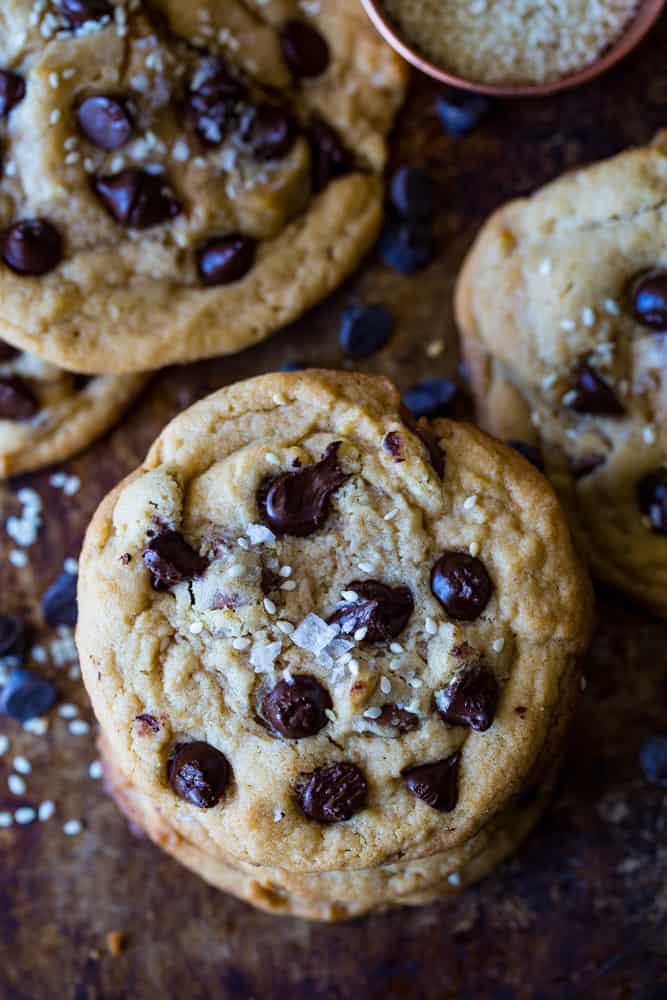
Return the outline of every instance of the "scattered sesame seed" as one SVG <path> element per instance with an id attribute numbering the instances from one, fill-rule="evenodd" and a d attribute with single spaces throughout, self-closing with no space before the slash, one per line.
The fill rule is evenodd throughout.
<path id="1" fill-rule="evenodd" d="M 400 669 L 401 665 L 401 661 L 396 659 L 392 659 L 389 664 L 389 669 L 392 671 L 396 671 Z"/>
<path id="2" fill-rule="evenodd" d="M 386 514 L 385 514 L 383 519 L 388 522 L 392 520 L 396 517 L 398 513 L 398 509 L 392 509 Z"/>
<path id="3" fill-rule="evenodd" d="M 251 639 L 244 637 L 237 637 L 232 641 L 232 645 L 235 650 L 239 651 L 243 651 L 249 648 L 251 644 Z"/>
<path id="4" fill-rule="evenodd" d="M 70 703 L 66 703 L 57 708 L 57 714 L 64 719 L 73 719 L 77 717 L 79 713 L 78 707 Z"/>
<path id="5" fill-rule="evenodd" d="M 95 760 L 90 763 L 88 770 L 88 774 L 91 779 L 96 780 L 100 779 L 103 774 L 103 768 L 101 763 L 99 760 Z"/>
<path id="6" fill-rule="evenodd" d="M 540 262 L 539 269 L 540 274 L 545 275 L 545 276 L 550 274 L 552 269 L 552 263 L 549 258 L 545 258 Z"/>
<path id="7" fill-rule="evenodd" d="M 83 829 L 81 822 L 78 820 L 75 819 L 69 820 L 63 825 L 63 832 L 68 836 L 75 836 L 80 834 Z"/>
<path id="8" fill-rule="evenodd" d="M 575 402 L 578 396 L 576 390 L 570 390 L 564 394 L 561 401 L 564 405 L 568 406 Z"/>
<path id="9" fill-rule="evenodd" d="M 27 825 L 33 822 L 36 818 L 37 814 L 34 808 L 28 807 L 21 807 L 15 811 L 14 818 L 17 824 L 22 825 Z"/>
<path id="10" fill-rule="evenodd" d="M 425 629 L 428 635 L 436 635 L 438 631 L 438 627 L 436 623 L 433 619 L 429 617 L 425 622 Z"/>
<path id="11" fill-rule="evenodd" d="M 476 504 L 478 499 L 477 495 L 472 495 L 467 497 L 463 504 L 463 509 L 466 510 L 472 509 Z"/>
<path id="12" fill-rule="evenodd" d="M 656 432 L 652 426 L 647 425 L 643 428 L 642 435 L 644 440 L 646 444 L 651 445 L 655 443 L 656 439 Z"/>
<path id="13" fill-rule="evenodd" d="M 11 564 L 18 568 L 24 568 L 28 563 L 28 558 L 25 552 L 15 549 L 10 551 L 8 558 Z"/>
<path id="14" fill-rule="evenodd" d="M 426 351 L 426 355 L 430 358 L 437 358 L 443 353 L 445 345 L 443 340 L 437 340 L 432 342 L 427 346 Z"/>
<path id="15" fill-rule="evenodd" d="M 335 723 L 337 721 L 337 717 L 333 709 L 328 708 L 324 710 L 326 716 L 330 721 Z"/>
<path id="16" fill-rule="evenodd" d="M 294 631 L 295 627 L 291 622 L 284 620 L 280 620 L 276 622 L 276 627 L 282 632 L 287 635 L 290 635 Z"/>
<path id="17" fill-rule="evenodd" d="M 30 774 L 32 771 L 32 767 L 28 759 L 23 756 L 18 756 L 14 758 L 13 767 L 16 772 L 23 775 Z"/>
<path id="18" fill-rule="evenodd" d="M 281 583 L 280 589 L 284 591 L 294 591 L 297 587 L 297 583 L 293 580 L 289 580 L 282 584 Z"/>
<path id="19" fill-rule="evenodd" d="M 363 714 L 365 718 L 372 719 L 377 719 L 382 713 L 381 708 L 376 706 L 372 706 L 365 710 Z"/>
<path id="20" fill-rule="evenodd" d="M 44 735 L 48 729 L 48 720 L 44 718 L 35 718 L 26 721 L 23 726 L 24 730 L 34 735 Z"/>
<path id="21" fill-rule="evenodd" d="M 68 557 L 64 562 L 64 568 L 65 572 L 73 576 L 78 575 L 78 562 L 75 558 Z"/>
<path id="22" fill-rule="evenodd" d="M 492 646 L 493 652 L 499 653 L 503 650 L 505 643 L 505 639 L 501 637 L 493 641 Z"/>
<path id="23" fill-rule="evenodd" d="M 0 828 L 7 828 L 11 826 L 13 822 L 13 815 L 9 812 L 4 811 L 0 813 Z"/>
<path id="24" fill-rule="evenodd" d="M 609 298 L 604 301 L 603 306 L 604 310 L 610 315 L 614 316 L 618 316 L 620 313 L 620 309 L 617 303 L 612 299 Z"/>
<path id="25" fill-rule="evenodd" d="M 563 319 L 560 323 L 560 328 L 566 331 L 572 331 L 577 327 L 574 321 L 570 319 Z"/>
<path id="26" fill-rule="evenodd" d="M 380 680 L 380 689 L 383 694 L 388 695 L 391 691 L 391 682 L 387 677 L 382 676 Z"/>
<path id="27" fill-rule="evenodd" d="M 275 465 L 280 465 L 280 460 L 276 455 L 272 453 L 267 453 L 265 456 L 266 461 L 270 464 Z"/>
<path id="28" fill-rule="evenodd" d="M 61 117 L 61 113 L 59 109 L 55 109 L 50 112 L 49 121 L 51 125 L 56 125 Z"/>
<path id="29" fill-rule="evenodd" d="M 452 872 L 447 877 L 447 881 L 451 884 L 457 886 L 461 884 L 461 876 L 456 872 Z"/>
<path id="30" fill-rule="evenodd" d="M 90 727 L 89 723 L 81 719 L 75 719 L 69 723 L 68 728 L 69 732 L 73 735 L 85 735 L 90 731 Z"/>
<path id="31" fill-rule="evenodd" d="M 277 609 L 275 603 L 267 597 L 264 597 L 263 604 L 265 609 L 267 613 L 271 615 L 275 614 Z"/>
<path id="32" fill-rule="evenodd" d="M 391 642 L 389 648 L 392 653 L 399 654 L 403 652 L 404 650 L 403 646 L 399 643 L 395 642 Z"/>
<path id="33" fill-rule="evenodd" d="M 8 788 L 13 795 L 20 796 L 24 795 L 26 791 L 26 781 L 18 775 L 12 773 L 8 777 Z"/>
<path id="34" fill-rule="evenodd" d="M 591 327 L 595 325 L 596 318 L 594 310 L 590 307 L 587 306 L 582 309 L 581 315 L 582 323 L 587 327 Z"/>
<path id="35" fill-rule="evenodd" d="M 351 659 L 348 663 L 348 668 L 353 676 L 357 676 L 359 672 L 359 664 L 357 660 Z"/>
<path id="36" fill-rule="evenodd" d="M 542 383 L 542 389 L 547 390 L 553 386 L 558 379 L 558 375 L 555 373 L 551 373 L 543 378 Z"/>
<path id="37" fill-rule="evenodd" d="M 9 748 L 10 744 L 9 739 L 5 734 L 0 734 L 0 756 L 4 755 Z"/>
<path id="38" fill-rule="evenodd" d="M 189 628 L 190 632 L 195 635 L 199 635 L 203 630 L 204 626 L 202 622 L 196 621 L 191 624 Z"/>
<path id="39" fill-rule="evenodd" d="M 354 591 L 350 590 L 343 590 L 341 594 L 342 599 L 347 602 L 354 602 L 358 599 L 358 594 Z"/>
<path id="40" fill-rule="evenodd" d="M 360 642 L 365 638 L 368 632 L 368 627 L 363 626 L 355 630 L 353 637 L 355 641 Z"/>
<path id="41" fill-rule="evenodd" d="M 63 487 L 63 491 L 66 496 L 73 496 L 80 490 L 81 484 L 81 479 L 77 476 L 71 476 L 67 478 Z"/>
<path id="42" fill-rule="evenodd" d="M 273 819 L 275 823 L 281 822 L 284 817 L 284 812 L 280 808 L 276 807 L 273 814 Z"/>
<path id="43" fill-rule="evenodd" d="M 50 800 L 46 800 L 40 804 L 37 811 L 37 815 L 40 822 L 46 822 L 55 814 L 55 804 Z"/>
<path id="44" fill-rule="evenodd" d="M 291 576 L 293 571 L 291 566 L 285 565 L 280 568 L 279 575 L 282 577 L 286 578 Z"/>
<path id="45" fill-rule="evenodd" d="M 365 573 L 373 573 L 373 566 L 366 562 L 358 562 L 358 569 Z"/>

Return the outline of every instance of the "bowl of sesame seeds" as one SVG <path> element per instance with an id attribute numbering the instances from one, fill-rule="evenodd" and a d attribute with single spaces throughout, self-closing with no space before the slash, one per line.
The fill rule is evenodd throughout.
<path id="1" fill-rule="evenodd" d="M 553 4 L 538 0 L 422 0 L 361 0 L 372 22 L 387 42 L 412 65 L 438 81 L 458 88 L 499 97 L 544 96 L 578 86 L 606 72 L 632 51 L 650 31 L 663 11 L 667 0 L 561 0 Z"/>

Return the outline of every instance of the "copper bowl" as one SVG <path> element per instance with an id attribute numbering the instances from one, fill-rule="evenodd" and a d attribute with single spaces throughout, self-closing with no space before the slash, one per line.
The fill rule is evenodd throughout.
<path id="1" fill-rule="evenodd" d="M 361 0 L 366 12 L 377 29 L 387 42 L 404 58 L 424 73 L 445 84 L 461 89 L 499 97 L 541 97 L 578 86 L 604 73 L 626 56 L 639 44 L 653 26 L 664 9 L 667 0 L 642 0 L 638 12 L 623 35 L 595 61 L 581 70 L 549 82 L 532 84 L 487 84 L 469 80 L 450 73 L 429 61 L 407 43 L 387 16 L 383 8 L 382 0 Z"/>

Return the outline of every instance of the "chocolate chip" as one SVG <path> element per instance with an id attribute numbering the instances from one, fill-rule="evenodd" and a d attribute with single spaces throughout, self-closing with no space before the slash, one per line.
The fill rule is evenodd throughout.
<path id="1" fill-rule="evenodd" d="M 568 405 L 577 413 L 612 416 L 616 416 L 624 414 L 624 409 L 609 384 L 584 360 L 577 369 L 572 401 Z"/>
<path id="2" fill-rule="evenodd" d="M 488 604 L 492 591 L 492 584 L 484 565 L 480 560 L 465 553 L 450 551 L 443 554 L 434 565 L 431 574 L 431 591 L 453 620 L 472 621 L 477 619 Z"/>
<path id="3" fill-rule="evenodd" d="M 328 692 L 318 681 L 307 675 L 296 675 L 291 682 L 281 681 L 272 689 L 264 699 L 261 706 L 261 712 L 275 732 L 288 739 L 296 740 L 316 735 L 327 723 L 326 709 L 331 709 L 332 702 Z"/>
<path id="4" fill-rule="evenodd" d="M 633 309 L 635 317 L 640 324 L 656 332 L 667 332 L 667 271 L 657 270 L 642 273 L 635 281 L 631 294 Z"/>
<path id="5" fill-rule="evenodd" d="M 298 127 L 294 117 L 285 110 L 274 105 L 266 104 L 248 110 L 241 120 L 241 137 L 250 148 L 255 159 L 262 162 L 280 159 L 286 156 L 292 148 L 298 135 Z"/>
<path id="6" fill-rule="evenodd" d="M 422 220 L 430 220 L 433 214 L 435 205 L 435 191 L 432 178 L 426 171 L 420 168 L 411 166 L 403 166 L 393 176 L 390 187 L 390 195 L 392 204 L 399 214 L 407 219 Z"/>
<path id="7" fill-rule="evenodd" d="M 414 795 L 436 810 L 443 812 L 450 812 L 455 808 L 458 801 L 458 791 L 459 753 L 455 753 L 450 756 L 439 761 L 410 768 L 403 771 L 402 776 L 407 786 Z"/>
<path id="8" fill-rule="evenodd" d="M 388 267 L 403 275 L 409 276 L 427 267 L 434 258 L 436 247 L 430 222 L 428 223 L 400 220 L 391 220 L 383 229 L 377 248 L 381 258 Z"/>
<path id="9" fill-rule="evenodd" d="M 373 721 L 380 726 L 387 727 L 397 730 L 398 733 L 403 734 L 416 730 L 419 726 L 420 722 L 419 717 L 415 714 L 405 709 L 398 706 L 394 703 L 387 703 L 382 706 L 381 714 Z"/>
<path id="10" fill-rule="evenodd" d="M 328 446 L 322 459 L 317 463 L 282 475 L 270 482 L 263 501 L 259 499 L 267 520 L 274 533 L 301 537 L 310 535 L 324 524 L 329 512 L 330 496 L 346 482 L 349 476 L 344 473 L 337 456 L 341 442 L 334 442 Z"/>
<path id="11" fill-rule="evenodd" d="M 158 733 L 160 730 L 160 724 L 156 718 L 149 714 L 140 714 L 136 716 L 134 721 L 149 729 L 154 733 Z"/>
<path id="12" fill-rule="evenodd" d="M 197 264 L 199 276 L 203 283 L 209 286 L 227 285 L 243 278 L 253 267 L 257 245 L 255 240 L 239 235 L 210 238 L 197 254 Z"/>
<path id="13" fill-rule="evenodd" d="M 114 10 L 113 5 L 106 0 L 60 0 L 60 9 L 74 27 L 78 27 L 89 22 L 98 22 L 104 18 L 113 16 Z"/>
<path id="14" fill-rule="evenodd" d="M 29 385 L 24 379 L 16 375 L 0 377 L 0 419 L 16 421 L 26 421 L 31 419 L 40 411 L 40 405 Z"/>
<path id="15" fill-rule="evenodd" d="M 401 436 L 398 432 L 389 432 L 384 438 L 382 443 L 383 449 L 390 454 L 395 462 L 402 462 L 405 460 L 403 456 L 403 440 Z"/>
<path id="16" fill-rule="evenodd" d="M 349 820 L 353 815 L 364 807 L 366 803 L 368 788 L 364 775 L 355 764 L 347 762 L 339 762 L 322 766 L 310 773 L 308 780 L 301 793 L 301 805 L 306 816 L 323 823 L 331 823 Z"/>
<path id="17" fill-rule="evenodd" d="M 55 269 L 61 262 L 63 255 L 63 243 L 59 232 L 48 222 L 42 219 L 21 220 L 4 231 L 1 240 L 1 252 L 4 263 L 19 275 L 34 277 L 41 276 Z"/>
<path id="18" fill-rule="evenodd" d="M 7 117 L 12 110 L 24 99 L 26 91 L 25 81 L 23 77 L 10 71 L 4 71 L 0 70 L 0 118 Z"/>
<path id="19" fill-rule="evenodd" d="M 177 746 L 175 754 L 168 761 L 167 773 L 170 786 L 179 797 L 189 803 L 202 809 L 209 809 L 216 806 L 228 786 L 230 778 L 230 769 L 227 759 L 220 751 L 203 741 L 196 741 Z"/>
<path id="20" fill-rule="evenodd" d="M 637 485 L 637 497 L 641 512 L 649 519 L 652 530 L 658 534 L 667 535 L 667 470 L 659 469 L 644 475 Z"/>
<path id="21" fill-rule="evenodd" d="M 358 597 L 352 601 L 345 601 L 327 620 L 329 624 L 338 624 L 344 634 L 351 634 L 362 628 L 366 630 L 365 641 L 370 642 L 386 641 L 398 636 L 406 626 L 414 609 L 414 601 L 411 591 L 405 586 L 392 587 L 377 580 L 355 581 L 348 584 L 345 589 L 354 592 Z"/>
<path id="22" fill-rule="evenodd" d="M 80 129 L 89 140 L 98 148 L 109 151 L 121 148 L 129 141 L 133 133 L 133 121 L 126 104 L 122 99 L 99 95 L 84 100 L 77 111 L 77 118 Z"/>
<path id="23" fill-rule="evenodd" d="M 367 358 L 382 348 L 392 336 L 394 328 L 393 316 L 383 307 L 378 305 L 351 304 L 343 310 L 339 337 L 341 348 L 350 358 L 357 360 Z"/>
<path id="24" fill-rule="evenodd" d="M 18 670 L 11 673 L 0 695 L 0 711 L 11 718 L 23 723 L 43 715 L 51 708 L 56 699 L 56 691 L 52 684 L 40 677 L 28 671 Z"/>
<path id="25" fill-rule="evenodd" d="M 311 177 L 313 189 L 315 193 L 322 191 L 332 180 L 351 172 L 354 168 L 354 159 L 343 143 L 338 134 L 329 124 L 317 117 L 313 117 L 310 121 L 307 130 L 307 136 L 309 140 L 311 149 Z"/>
<path id="26" fill-rule="evenodd" d="M 590 453 L 579 456 L 571 461 L 571 469 L 573 477 L 577 481 L 585 478 L 606 462 L 606 458 L 604 454 L 596 453 Z"/>
<path id="27" fill-rule="evenodd" d="M 310 78 L 322 75 L 329 66 L 330 58 L 330 50 L 327 41 L 317 30 L 307 23 L 293 18 L 285 24 L 280 33 L 280 38 L 283 55 L 287 64 L 294 75 L 299 78 Z"/>
<path id="28" fill-rule="evenodd" d="M 491 102 L 483 96 L 471 94 L 452 88 L 448 88 L 436 96 L 436 109 L 442 125 L 447 135 L 457 138 L 463 136 L 474 128 L 490 110 Z"/>
<path id="29" fill-rule="evenodd" d="M 658 735 L 650 737 L 643 743 L 640 753 L 640 764 L 647 781 L 660 787 L 667 788 L 667 736 Z"/>
<path id="30" fill-rule="evenodd" d="M 17 349 L 5 342 L 0 340 L 0 362 L 7 362 L 18 356 L 20 353 Z"/>
<path id="31" fill-rule="evenodd" d="M 20 619 L 16 617 L 0 615 L 0 657 L 12 656 L 22 662 L 25 656 L 27 642 L 26 637 L 26 630 L 24 622 Z"/>
<path id="32" fill-rule="evenodd" d="M 492 670 L 484 664 L 480 663 L 472 666 L 459 673 L 446 687 L 435 695 L 436 708 L 443 721 L 454 726 L 468 726 L 472 729 L 481 732 L 488 730 L 494 720 L 499 698 L 499 687 L 498 682 Z"/>
<path id="33" fill-rule="evenodd" d="M 166 590 L 183 581 L 188 581 L 203 576 L 208 566 L 208 561 L 197 553 L 186 541 L 181 533 L 173 530 L 168 530 L 161 533 L 151 541 L 143 553 L 143 560 L 151 575 L 153 587 L 157 590 Z"/>
<path id="34" fill-rule="evenodd" d="M 542 455 L 540 449 L 536 446 L 530 443 L 521 440 L 513 439 L 509 439 L 505 443 L 511 447 L 521 455 L 541 472 L 544 472 L 544 464 Z"/>
<path id="35" fill-rule="evenodd" d="M 424 380 L 409 387 L 402 395 L 403 404 L 417 420 L 422 417 L 431 419 L 449 414 L 453 403 L 457 395 L 457 386 L 447 378 L 434 378 Z"/>
<path id="36" fill-rule="evenodd" d="M 50 586 L 42 596 L 42 612 L 47 623 L 53 627 L 64 625 L 73 627 L 77 622 L 78 611 L 77 602 L 77 576 L 64 571 Z"/>
<path id="37" fill-rule="evenodd" d="M 186 100 L 185 109 L 186 118 L 196 130 L 201 138 L 207 145 L 216 146 L 223 141 L 229 128 L 236 120 L 236 105 L 245 95 L 246 91 L 242 83 L 233 76 L 228 66 L 221 59 L 208 64 L 209 73 L 196 85 L 192 87 Z"/>
<path id="38" fill-rule="evenodd" d="M 154 174 L 139 168 L 129 168 L 116 174 L 96 178 L 93 182 L 94 189 L 101 199 L 109 212 L 119 224 L 133 228 L 144 229 L 159 225 L 176 217 L 182 212 L 182 205 L 168 189 L 166 177 L 162 174 Z"/>

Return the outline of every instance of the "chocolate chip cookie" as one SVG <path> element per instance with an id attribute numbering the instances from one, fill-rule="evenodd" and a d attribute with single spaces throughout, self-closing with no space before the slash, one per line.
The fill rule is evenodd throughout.
<path id="1" fill-rule="evenodd" d="M 290 0 L 176 3 L 172 0 L 7 0 L 0 11 L 0 319 L 5 339 L 54 363 L 81 372 L 127 373 L 234 351 L 261 340 L 323 298 L 350 273 L 373 242 L 380 225 L 385 138 L 404 93 L 405 72 L 399 59 L 381 42 L 355 0 L 309 5 Z"/>
<path id="2" fill-rule="evenodd" d="M 664 616 L 667 612 L 667 268 L 665 199 L 667 195 L 667 133 L 661 133 L 652 144 L 567 175 L 530 197 L 503 206 L 484 226 L 463 268 L 458 284 L 456 308 L 481 424 L 490 431 L 532 452 L 533 460 L 542 464 L 567 508 L 579 550 L 587 556 L 596 574 Z"/>
<path id="3" fill-rule="evenodd" d="M 19 352 L 0 340 L 0 476 L 4 477 L 35 470 L 66 459 L 85 447 L 108 430 L 137 396 L 147 380 L 143 375 L 85 377 L 67 372 L 31 354 Z"/>
<path id="4" fill-rule="evenodd" d="M 85 682 L 116 767 L 161 814 L 170 830 L 210 857 L 296 873 L 350 871 L 415 860 L 463 846 L 545 774 L 556 760 L 579 686 L 579 658 L 590 638 L 591 598 L 588 582 L 576 559 L 562 513 L 546 480 L 517 453 L 467 425 L 442 420 L 418 426 L 400 410 L 399 392 L 385 379 L 316 371 L 260 377 L 222 390 L 176 417 L 154 444 L 144 464 L 105 499 L 90 525 L 80 562 L 78 643 Z"/>

